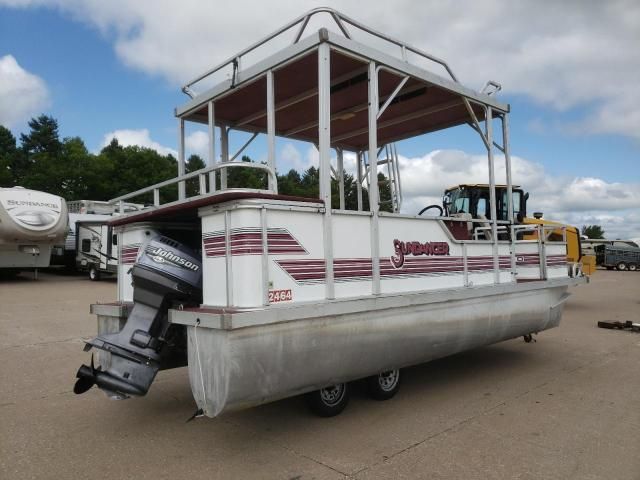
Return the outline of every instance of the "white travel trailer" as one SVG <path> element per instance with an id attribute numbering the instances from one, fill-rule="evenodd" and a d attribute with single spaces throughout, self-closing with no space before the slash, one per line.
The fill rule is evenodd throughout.
<path id="1" fill-rule="evenodd" d="M 81 214 L 112 215 L 118 213 L 128 213 L 140 210 L 144 208 L 144 204 L 125 202 L 121 205 L 115 205 L 106 201 L 88 200 L 75 200 L 68 202 L 68 207 L 69 213 Z M 122 207 L 122 211 L 118 211 L 120 207 Z"/>
<path id="2" fill-rule="evenodd" d="M 64 258 L 56 258 L 56 264 L 64 264 L 68 268 L 80 268 L 89 271 L 90 277 L 95 280 L 99 279 L 99 273 L 110 273 L 111 266 L 108 270 L 99 271 L 99 269 L 92 272 L 87 256 L 84 263 L 82 255 L 79 259 L 78 241 L 77 237 L 78 231 L 78 222 L 101 222 L 105 224 L 109 220 L 115 215 L 121 214 L 118 210 L 121 205 L 115 205 L 105 201 L 87 200 L 76 200 L 67 202 L 69 213 L 69 227 L 64 246 L 60 248 L 64 250 Z M 144 204 L 124 203 L 122 213 L 128 213 L 138 211 L 144 208 Z M 104 243 L 102 245 L 104 255 L 106 255 L 106 249 L 113 250 Z M 117 249 L 114 248 L 113 256 L 117 255 Z"/>
<path id="3" fill-rule="evenodd" d="M 113 274 L 117 273 L 118 262 L 117 239 L 117 235 L 113 233 L 112 228 L 108 223 L 110 216 L 105 216 L 107 218 L 99 219 L 76 221 L 76 233 L 74 236 L 76 242 L 74 251 L 76 252 L 76 267 L 82 271 L 87 271 L 90 279 L 94 281 L 100 280 L 102 274 Z M 94 215 L 97 217 L 105 217 L 101 215 Z"/>
<path id="4" fill-rule="evenodd" d="M 68 218 L 66 202 L 61 197 L 43 192 L 17 187 L 10 188 L 0 188 L 0 268 L 18 270 L 43 268 L 49 266 L 53 246 L 63 243 L 67 232 Z"/>
<path id="5" fill-rule="evenodd" d="M 114 218 L 110 223 L 119 235 L 118 301 L 93 306 L 100 334 L 85 347 L 97 349 L 99 367 L 92 362 L 79 368 L 74 392 L 81 393 L 96 385 L 113 398 L 145 395 L 159 370 L 186 365 L 199 413 L 210 416 L 306 392 L 312 409 L 322 415 L 337 415 L 347 403 L 350 381 L 364 378 L 374 399 L 389 399 L 398 389 L 402 368 L 477 347 L 521 336 L 530 341 L 532 334 L 559 325 L 569 286 L 585 282 L 579 263 L 567 264 L 566 232 L 551 237 L 547 229 L 563 230 L 563 226 L 523 225 L 514 214 L 508 127 L 509 106 L 496 98 L 499 85 L 491 81 L 480 93 L 460 84 L 445 62 L 330 9 L 320 8 L 306 14 L 182 87 L 191 98 L 176 110 L 179 127 L 179 177 L 112 200 L 116 203 L 133 200 L 141 195 L 154 195 L 154 208 Z M 393 142 L 459 125 L 470 125 L 486 148 L 490 207 L 481 219 L 464 212 L 449 216 L 421 216 L 417 212 L 401 213 L 400 172 Z M 302 198 L 279 193 L 276 174 L 276 136 L 309 142 L 319 149 L 319 197 Z M 185 175 L 185 122 L 204 124 L 208 130 L 210 166 Z M 229 150 L 229 131 L 267 135 L 267 163 L 236 162 Z M 232 168 L 258 168 L 268 177 L 262 189 L 227 188 L 227 171 Z M 351 152 L 357 160 L 358 209 L 345 209 L 343 152 Z M 504 153 L 508 215 L 504 221 L 496 216 L 495 150 Z M 290 32 L 292 44 L 252 64 L 251 53 Z M 387 170 L 392 193 L 391 212 L 380 211 L 378 168 Z M 310 18 L 321 15 L 331 22 L 333 31 L 323 28 L 305 35 Z M 179 200 L 161 205 L 160 189 L 178 183 Z M 199 194 L 187 198 L 186 181 L 199 179 Z M 339 201 L 332 203 L 332 172 L 338 185 Z M 383 52 L 362 42 L 367 36 L 385 47 Z M 435 74 L 429 66 L 441 67 L 447 76 Z M 370 208 L 363 208 L 366 187 Z M 196 87 L 207 79 L 207 88 Z"/>

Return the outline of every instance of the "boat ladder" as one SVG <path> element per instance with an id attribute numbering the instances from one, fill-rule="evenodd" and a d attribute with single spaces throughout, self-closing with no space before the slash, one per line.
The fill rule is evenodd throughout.
<path id="1" fill-rule="evenodd" d="M 402 191 L 400 179 L 398 156 L 396 147 L 394 143 L 383 145 L 378 151 L 377 160 L 377 166 L 386 166 L 385 178 L 378 181 L 378 185 L 380 192 L 380 205 L 389 205 L 392 212 L 397 213 L 400 211 L 402 203 Z M 363 154 L 359 156 L 362 160 L 357 167 L 363 169 L 363 173 L 358 177 L 362 179 L 363 184 L 368 188 L 369 180 L 370 162 L 368 162 L 368 157 L 367 152 L 363 152 Z M 383 193 L 387 188 L 388 196 Z"/>

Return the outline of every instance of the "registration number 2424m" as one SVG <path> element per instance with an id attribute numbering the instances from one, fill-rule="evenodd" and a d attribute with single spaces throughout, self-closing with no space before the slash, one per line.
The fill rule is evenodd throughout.
<path id="1" fill-rule="evenodd" d="M 274 303 L 288 301 L 292 301 L 292 289 L 286 289 L 284 290 L 269 290 L 268 299 L 270 303 Z"/>

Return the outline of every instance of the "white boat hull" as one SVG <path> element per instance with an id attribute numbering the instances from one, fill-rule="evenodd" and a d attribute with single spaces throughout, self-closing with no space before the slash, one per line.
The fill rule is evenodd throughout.
<path id="1" fill-rule="evenodd" d="M 202 326 L 206 321 L 206 313 L 196 315 L 201 321 L 198 327 L 193 312 L 171 311 L 172 322 L 188 324 L 189 358 L 189 375 L 194 398 L 206 415 L 213 417 L 227 411 L 248 407 L 321 388 L 328 385 L 355 380 L 390 369 L 410 366 L 471 349 L 555 327 L 559 324 L 564 303 L 568 296 L 566 282 L 556 282 L 557 286 L 535 287 L 533 283 L 514 285 L 507 294 L 504 287 L 483 287 L 470 294 L 466 291 L 468 298 L 454 298 L 443 292 L 442 301 L 408 302 L 407 306 L 400 306 L 336 315 L 322 315 L 323 308 L 316 306 L 317 315 L 299 320 L 277 322 L 237 328 L 211 328 Z M 433 292 L 422 296 L 433 297 Z"/>

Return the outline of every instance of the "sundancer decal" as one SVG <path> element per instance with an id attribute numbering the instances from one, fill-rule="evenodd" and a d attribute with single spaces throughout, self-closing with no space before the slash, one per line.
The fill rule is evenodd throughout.
<path id="1" fill-rule="evenodd" d="M 432 256 L 430 255 L 439 256 L 449 255 L 449 244 L 446 242 L 428 242 L 422 243 L 417 241 L 405 242 L 395 239 L 394 244 L 395 255 L 390 259 L 392 264 L 395 268 L 400 268 L 405 264 L 405 255 L 412 255 L 416 256 L 425 255 Z"/>
<path id="2" fill-rule="evenodd" d="M 60 198 L 53 195 L 42 192 L 38 192 L 20 188 L 13 188 L 9 189 L 0 189 L 0 203 L 7 212 L 12 220 L 18 225 L 29 230 L 36 231 L 44 231 L 55 227 L 60 220 L 62 209 L 62 202 Z"/>

